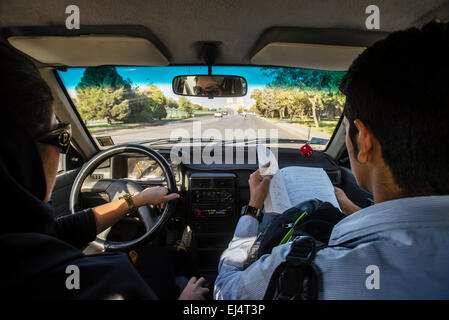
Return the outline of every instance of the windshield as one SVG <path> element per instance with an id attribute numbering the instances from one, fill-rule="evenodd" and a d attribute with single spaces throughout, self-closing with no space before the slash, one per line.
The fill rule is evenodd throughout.
<path id="1" fill-rule="evenodd" d="M 183 97 L 173 93 L 172 84 L 173 78 L 180 75 L 190 75 L 207 74 L 208 69 L 204 66 L 134 67 L 106 67 L 71 68 L 57 72 L 84 123 L 100 147 L 106 147 L 113 144 L 130 143 L 167 144 L 182 140 L 202 142 L 207 141 L 215 141 L 232 144 L 239 143 L 249 144 L 264 143 L 268 145 L 276 143 L 277 147 L 299 148 L 308 142 L 316 151 L 324 149 L 332 134 L 343 111 L 344 97 L 337 89 L 344 72 L 290 68 L 225 66 L 214 66 L 212 72 L 216 75 L 236 75 L 247 79 L 247 93 L 244 97 L 232 98 Z"/>

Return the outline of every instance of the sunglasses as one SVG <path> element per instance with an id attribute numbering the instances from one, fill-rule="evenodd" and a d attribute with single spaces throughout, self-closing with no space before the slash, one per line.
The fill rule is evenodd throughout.
<path id="1" fill-rule="evenodd" d="M 196 95 L 207 95 L 211 94 L 214 95 L 218 95 L 219 93 L 219 89 L 214 88 L 212 89 L 203 89 L 203 88 L 198 86 L 194 86 L 193 88 Z"/>
<path id="2" fill-rule="evenodd" d="M 62 122 L 64 123 L 59 123 L 57 128 L 42 135 L 36 140 L 41 143 L 53 145 L 59 149 L 60 153 L 66 154 L 70 146 L 71 134 L 71 125 L 67 122 Z"/>

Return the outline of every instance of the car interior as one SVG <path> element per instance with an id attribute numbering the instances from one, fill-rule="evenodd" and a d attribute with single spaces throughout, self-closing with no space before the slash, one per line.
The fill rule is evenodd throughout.
<path id="1" fill-rule="evenodd" d="M 444 0 L 376 1 L 381 17 L 379 30 L 367 30 L 365 10 L 367 3 L 355 0 L 335 1 L 284 1 L 276 2 L 251 0 L 243 1 L 86 1 L 75 1 L 79 8 L 80 28 L 66 28 L 68 2 L 52 0 L 33 1 L 0 1 L 0 41 L 28 56 L 36 65 L 53 92 L 55 114 L 60 121 L 70 122 L 72 133 L 71 146 L 68 153 L 61 157 L 60 166 L 52 196 L 52 202 L 58 217 L 117 199 L 124 191 L 134 193 L 148 187 L 162 185 L 182 196 L 162 209 L 146 207 L 125 218 L 98 236 L 97 240 L 84 249 L 85 254 L 112 251 L 135 252 L 144 257 L 146 248 L 153 246 L 173 246 L 181 237 L 186 226 L 190 226 L 193 236 L 190 251 L 194 275 L 206 277 L 209 286 L 213 286 L 220 256 L 232 238 L 241 208 L 249 202 L 248 178 L 258 168 L 258 164 L 250 161 L 248 154 L 254 151 L 255 145 L 226 144 L 225 148 L 242 151 L 245 156 L 243 161 L 208 163 L 202 159 L 196 162 L 174 161 L 172 155 L 174 144 L 168 131 L 164 139 L 144 135 L 122 142 L 106 133 L 96 134 L 81 113 L 67 83 L 66 74 L 87 68 L 106 66 L 121 68 L 158 68 L 163 71 L 171 69 L 174 76 L 185 76 L 177 67 L 202 67 L 202 74 L 214 74 L 218 68 L 232 67 L 226 75 L 234 75 L 248 80 L 248 99 L 252 83 L 249 77 L 236 73 L 239 67 L 301 68 L 344 72 L 364 49 L 393 31 L 421 25 L 435 18 L 444 19 L 449 18 L 449 3 Z M 323 168 L 334 186 L 340 187 L 354 203 L 361 207 L 373 205 L 372 194 L 358 187 L 349 163 L 342 120 L 340 115 L 332 134 L 308 157 L 303 156 L 299 148 L 307 141 L 301 138 L 278 148 L 278 167 L 299 166 Z M 181 95 L 191 95 L 195 84 L 191 78 L 188 91 L 178 79 L 175 86 Z M 207 102 L 225 98 L 214 98 L 208 93 L 197 99 Z M 230 117 L 227 112 L 218 117 L 210 116 L 215 121 L 224 121 Z M 199 141 L 197 147 L 201 151 L 208 146 L 205 141 Z M 196 148 L 190 148 L 188 157 L 193 159 Z M 246 118 L 256 117 L 245 112 Z"/>

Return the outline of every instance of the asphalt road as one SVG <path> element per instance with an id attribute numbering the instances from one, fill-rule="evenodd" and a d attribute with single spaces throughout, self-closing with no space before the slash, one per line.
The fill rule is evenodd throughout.
<path id="1" fill-rule="evenodd" d="M 180 120 L 131 128 L 106 130 L 93 133 L 94 136 L 102 136 L 106 135 L 111 136 L 115 144 L 129 143 L 162 138 L 180 137 L 189 138 L 207 138 L 214 137 L 222 140 L 226 140 L 226 133 L 229 137 L 230 131 L 239 140 L 244 139 L 248 141 L 248 133 L 252 133 L 251 138 L 263 138 L 265 134 L 268 140 L 270 137 L 278 139 L 278 147 L 300 147 L 307 141 L 307 137 L 300 133 L 292 127 L 279 126 L 275 123 L 269 121 L 252 115 L 247 115 L 246 118 L 236 115 L 228 115 L 221 118 L 215 118 L 211 115 Z M 277 130 L 276 133 L 269 130 Z M 245 131 L 248 129 L 254 129 L 250 131 Z"/>

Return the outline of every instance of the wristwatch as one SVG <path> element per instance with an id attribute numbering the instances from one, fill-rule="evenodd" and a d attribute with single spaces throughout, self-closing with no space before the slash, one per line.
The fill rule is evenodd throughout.
<path id="1" fill-rule="evenodd" d="M 253 215 L 261 224 L 261 222 L 263 218 L 263 214 L 262 210 L 248 205 L 244 205 L 246 206 L 243 206 L 241 212 L 241 216 L 247 215 L 249 214 Z"/>
<path id="2" fill-rule="evenodd" d="M 119 200 L 124 199 L 128 206 L 128 209 L 127 214 L 129 214 L 134 212 L 138 209 L 137 208 L 134 203 L 132 199 L 132 195 L 130 194 L 126 194 L 118 198 L 121 199 Z"/>

